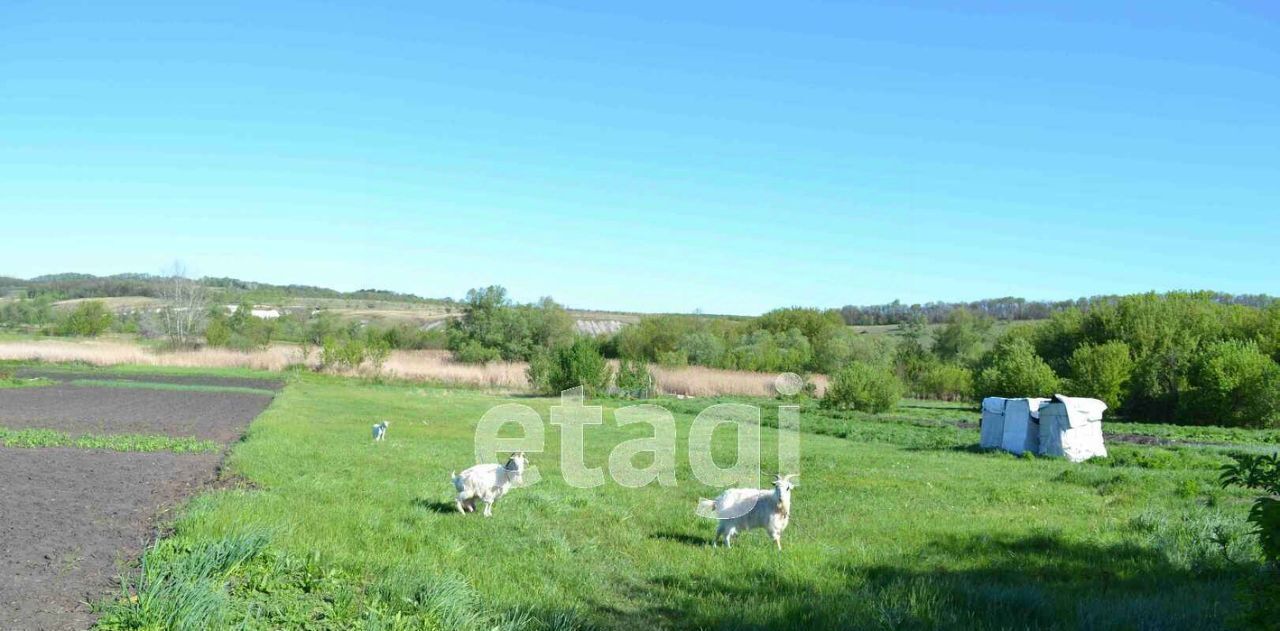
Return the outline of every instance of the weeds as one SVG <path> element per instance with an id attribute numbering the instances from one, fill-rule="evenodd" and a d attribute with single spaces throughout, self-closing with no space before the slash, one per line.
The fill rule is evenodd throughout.
<path id="1" fill-rule="evenodd" d="M 180 454 L 193 453 L 219 453 L 224 447 L 218 442 L 186 437 L 172 437 L 160 435 L 88 435 L 72 436 L 63 432 L 47 429 L 12 429 L 0 427 L 0 446 L 22 448 L 68 447 L 84 449 L 96 449 L 126 452 L 171 452 Z"/>

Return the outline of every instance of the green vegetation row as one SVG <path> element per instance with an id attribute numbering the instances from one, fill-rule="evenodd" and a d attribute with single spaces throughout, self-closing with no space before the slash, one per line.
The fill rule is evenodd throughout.
<path id="1" fill-rule="evenodd" d="M 0 446 L 24 448 L 69 447 L 84 449 L 97 449 L 126 452 L 156 452 L 163 451 L 181 454 L 190 453 L 218 453 L 224 448 L 219 442 L 189 438 L 179 438 L 160 435 L 90 435 L 72 436 L 66 433 L 48 429 L 12 429 L 0 427 Z"/>
<path id="2" fill-rule="evenodd" d="M 138 389 L 223 393 L 247 394 L 265 396 L 275 396 L 275 390 L 248 387 L 195 384 L 183 384 L 130 380 L 125 379 L 115 380 L 93 379 L 74 379 L 68 382 L 72 385 L 84 387 Z"/>

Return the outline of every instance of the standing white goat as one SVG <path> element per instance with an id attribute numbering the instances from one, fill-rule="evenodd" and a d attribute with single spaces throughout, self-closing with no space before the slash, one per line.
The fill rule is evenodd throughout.
<path id="1" fill-rule="evenodd" d="M 385 439 L 386 432 L 389 425 L 388 421 L 385 420 L 372 426 L 373 441 L 381 441 Z"/>
<path id="2" fill-rule="evenodd" d="M 797 476 L 790 474 L 785 476 L 775 476 L 772 490 L 732 488 L 725 491 L 714 500 L 702 498 L 697 505 L 698 514 L 719 519 L 713 547 L 723 538 L 726 546 L 732 548 L 732 537 L 739 532 L 764 527 L 780 552 L 782 548 L 780 538 L 789 523 L 791 503 L 791 491 L 796 485 L 792 480 Z"/>
<path id="3" fill-rule="evenodd" d="M 512 487 L 522 483 L 522 476 L 528 462 L 523 452 L 515 452 L 505 465 L 491 464 L 483 464 L 474 466 L 465 470 L 460 474 L 451 474 L 451 480 L 457 492 L 456 501 L 457 507 L 460 513 L 474 512 L 477 499 L 485 503 L 484 517 L 490 517 L 492 513 L 492 505 Z"/>

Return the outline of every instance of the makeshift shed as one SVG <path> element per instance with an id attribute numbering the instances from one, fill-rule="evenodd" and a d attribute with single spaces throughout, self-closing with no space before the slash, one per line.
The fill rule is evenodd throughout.
<path id="1" fill-rule="evenodd" d="M 982 412 L 980 430 L 980 446 L 985 449 L 991 449 L 1000 448 L 1002 444 L 1004 428 L 1004 411 L 1006 399 L 1001 397 L 987 397 L 982 400 Z"/>
<path id="2" fill-rule="evenodd" d="M 1054 399 L 1040 408 L 1039 442 L 1041 455 L 1065 457 L 1073 462 L 1080 462 L 1095 457 L 1106 457 L 1107 453 L 1104 442 L 1101 421 L 1107 404 L 1096 399 L 1055 395 Z"/>
<path id="3" fill-rule="evenodd" d="M 1015 398 L 1006 400 L 1004 411 L 1004 424 L 1001 444 L 1001 448 L 1012 453 L 1019 454 L 1029 451 L 1038 454 L 1040 434 L 1038 411 L 1045 398 Z"/>

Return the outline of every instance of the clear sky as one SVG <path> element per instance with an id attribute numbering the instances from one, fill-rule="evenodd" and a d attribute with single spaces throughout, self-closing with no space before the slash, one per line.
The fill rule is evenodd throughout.
<path id="1" fill-rule="evenodd" d="M 0 274 L 155 272 L 179 258 L 196 274 L 459 297 L 470 287 L 502 283 L 521 301 L 548 295 L 575 307 L 755 314 L 774 307 L 972 299 L 1009 295 L 1049 298 L 1181 288 L 1280 294 L 1280 10 L 1274 2 L 878 2 L 585 2 L 577 3 L 403 2 L 76 2 L 6 0 L 0 4 Z"/>

